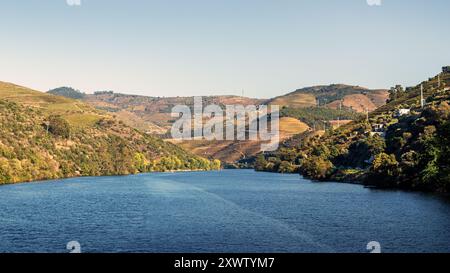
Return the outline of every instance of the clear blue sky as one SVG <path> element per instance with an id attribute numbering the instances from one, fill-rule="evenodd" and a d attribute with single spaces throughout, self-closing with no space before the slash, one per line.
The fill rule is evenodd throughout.
<path id="1" fill-rule="evenodd" d="M 369 6 L 365 0 L 271 0 L 82 0 L 81 6 L 69 6 L 65 0 L 1 0 L 0 5 L 0 80 L 12 82 L 45 91 L 51 88 L 67 85 L 89 92 L 96 90 L 114 90 L 120 92 L 157 96 L 239 94 L 244 90 L 247 97 L 271 97 L 292 91 L 298 88 L 317 84 L 344 83 L 376 88 L 387 88 L 397 83 L 411 85 L 438 73 L 442 65 L 450 65 L 450 50 L 449 20 L 450 0 L 383 0 L 381 6 Z"/>

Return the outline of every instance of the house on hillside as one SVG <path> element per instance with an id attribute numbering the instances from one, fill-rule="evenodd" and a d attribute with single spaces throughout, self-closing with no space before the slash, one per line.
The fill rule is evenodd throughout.
<path id="1" fill-rule="evenodd" d="M 386 132 L 370 132 L 370 136 L 372 137 L 376 135 L 380 136 L 381 138 L 385 138 L 386 136 Z"/>
<path id="2" fill-rule="evenodd" d="M 442 68 L 443 73 L 450 73 L 450 66 L 446 66 Z"/>
<path id="3" fill-rule="evenodd" d="M 385 125 L 383 124 L 372 124 L 373 131 L 376 132 L 383 132 L 384 130 Z"/>
<path id="4" fill-rule="evenodd" d="M 400 109 L 396 110 L 394 116 L 398 118 L 399 117 L 407 115 L 410 115 L 411 111 L 411 109 L 401 108 L 403 109 Z"/>
<path id="5" fill-rule="evenodd" d="M 380 123 L 376 123 L 371 125 L 372 127 L 372 131 L 370 132 L 370 136 L 378 135 L 383 138 L 385 138 L 386 135 L 385 124 Z"/>

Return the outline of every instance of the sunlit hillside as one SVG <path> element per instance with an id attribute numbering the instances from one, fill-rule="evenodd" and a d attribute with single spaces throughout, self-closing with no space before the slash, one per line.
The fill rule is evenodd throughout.
<path id="1" fill-rule="evenodd" d="M 399 85 L 393 87 L 390 91 L 389 102 L 369 114 L 332 130 L 328 129 L 324 134 L 313 136 L 309 134 L 299 135 L 284 143 L 278 152 L 258 156 L 254 167 L 259 170 L 282 172 L 299 172 L 306 177 L 318 180 L 346 181 L 365 183 L 379 187 L 403 188 L 426 191 L 450 192 L 450 164 L 448 155 L 450 144 L 449 134 L 450 126 L 450 75 L 448 67 L 444 67 L 442 72 L 435 76 L 414 86 L 405 88 Z"/>
<path id="2" fill-rule="evenodd" d="M 332 84 L 334 85 L 322 86 L 314 86 L 300 89 L 288 94 L 271 99 L 268 103 L 274 105 L 279 105 L 280 107 L 299 108 L 305 108 L 317 106 L 323 106 L 335 109 L 338 109 L 342 107 L 354 110 L 354 111 L 359 112 L 373 111 L 378 107 L 384 105 L 388 96 L 388 90 L 373 90 L 357 86 L 353 86 L 341 84 Z"/>
<path id="3" fill-rule="evenodd" d="M 159 138 L 147 135 L 118 121 L 108 114 L 100 112 L 92 107 L 79 101 L 47 94 L 12 84 L 0 82 L 0 184 L 78 176 L 119 175 L 151 171 L 216 169 L 220 167 L 219 162 L 212 162 L 188 153 L 178 146 L 165 142 Z"/>

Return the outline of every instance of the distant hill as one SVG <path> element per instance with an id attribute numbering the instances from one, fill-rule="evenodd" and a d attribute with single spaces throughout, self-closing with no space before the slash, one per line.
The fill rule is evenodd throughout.
<path id="1" fill-rule="evenodd" d="M 299 89 L 291 93 L 271 99 L 267 102 L 270 104 L 284 106 L 291 108 L 303 108 L 319 106 L 325 106 L 329 108 L 339 109 L 342 100 L 342 106 L 358 112 L 364 112 L 367 110 L 372 111 L 385 104 L 389 94 L 388 90 L 373 90 L 357 86 L 353 86 L 341 84 L 331 84 L 333 85 L 320 86 L 316 86 Z"/>
<path id="2" fill-rule="evenodd" d="M 131 126 L 138 128 L 146 132 L 158 134 L 164 134 L 170 129 L 174 119 L 171 115 L 172 108 L 177 105 L 187 105 L 193 108 L 193 97 L 154 97 L 131 95 L 116 93 L 97 93 L 93 95 L 87 95 L 83 100 L 98 109 L 105 110 L 113 113 L 120 119 Z M 208 96 L 203 98 L 203 105 L 215 104 L 222 106 L 231 104 L 254 105 L 252 104 L 260 105 L 264 100 L 235 96 Z"/>
<path id="3" fill-rule="evenodd" d="M 134 129 L 115 119 L 108 113 L 99 111 L 81 101 L 44 93 L 9 83 L 0 82 L 0 184 L 80 176 L 119 175 L 150 171 L 216 169 L 220 167 L 219 162 L 211 162 L 203 158 L 191 154 L 177 146 Z"/>
<path id="4" fill-rule="evenodd" d="M 222 106 L 229 104 L 254 105 L 267 104 L 278 105 L 282 108 L 296 109 L 305 108 L 311 108 L 319 106 L 340 111 L 344 119 L 348 119 L 351 111 L 363 113 L 367 110 L 372 111 L 385 104 L 390 92 L 386 90 L 372 90 L 357 86 L 353 86 L 341 84 L 332 84 L 334 85 L 309 87 L 297 90 L 291 93 L 268 100 L 234 96 L 211 96 L 203 97 L 204 101 L 204 105 L 215 104 Z M 81 99 L 91 105 L 98 109 L 107 111 L 113 113 L 116 117 L 129 125 L 149 133 L 162 134 L 166 133 L 171 127 L 173 120 L 171 116 L 171 109 L 176 105 L 184 105 L 193 106 L 193 97 L 152 97 L 115 93 L 112 91 L 103 91 L 92 94 L 83 94 Z M 67 97 L 73 97 L 77 95 L 79 91 L 75 91 L 65 88 L 57 88 L 52 93 Z"/>
<path id="5" fill-rule="evenodd" d="M 359 113 L 348 108 L 335 109 L 321 106 L 323 107 L 292 108 L 288 107 L 282 107 L 280 114 L 283 117 L 289 117 L 297 119 L 305 123 L 311 127 L 317 129 L 325 126 L 329 126 L 331 121 L 342 120 L 355 120 L 360 118 L 364 116 L 363 114 Z M 338 125 L 339 121 L 334 124 Z"/>
<path id="6" fill-rule="evenodd" d="M 171 138 L 168 134 L 175 119 L 171 115 L 172 108 L 177 105 L 186 105 L 192 108 L 194 102 L 193 97 L 151 97 L 113 93 L 95 93 L 97 94 L 85 96 L 84 101 L 98 109 L 109 111 L 119 119 L 131 126 L 152 134 L 162 135 Z M 212 159 L 218 159 L 224 162 L 231 163 L 243 157 L 254 155 L 260 148 L 261 143 L 258 141 L 237 142 L 229 141 L 206 141 L 202 140 L 184 141 L 170 140 L 172 142 L 182 146 L 183 148 L 196 154 L 202 156 Z M 227 105 L 258 105 L 263 104 L 266 100 L 234 96 L 208 96 L 203 98 L 203 105 L 215 104 L 224 108 Z"/>
<path id="7" fill-rule="evenodd" d="M 150 97 L 120 94 L 110 93 L 99 93 L 101 94 L 89 95 L 84 100 L 99 109 L 107 110 L 111 112 L 126 123 L 151 133 L 163 134 L 170 130 L 174 119 L 171 115 L 172 108 L 176 105 L 187 105 L 193 108 L 193 97 Z M 217 141 L 191 140 L 193 141 L 172 141 L 180 145 L 187 150 L 201 156 L 207 157 L 211 159 L 218 159 L 224 162 L 232 163 L 240 159 L 254 155 L 260 150 L 261 141 Z M 267 100 L 233 96 L 209 96 L 203 98 L 203 105 L 215 104 L 225 108 L 226 105 L 259 105 L 264 104 Z M 282 140 L 297 133 L 301 133 L 309 128 L 306 124 L 296 119 L 291 119 L 287 117 L 280 120 L 280 131 Z"/>
<path id="8" fill-rule="evenodd" d="M 62 87 L 54 89 L 48 91 L 47 93 L 55 95 L 62 96 L 69 98 L 77 99 L 81 99 L 85 97 L 85 94 L 78 90 L 76 90 L 70 87 Z"/>
<path id="9" fill-rule="evenodd" d="M 284 106 L 294 108 L 300 108 L 313 107 L 317 106 L 317 103 L 315 95 L 313 94 L 299 93 L 295 92 L 289 94 L 278 97 L 275 98 L 269 101 L 268 104 L 273 105 L 278 105 L 282 107 Z"/>
<path id="10" fill-rule="evenodd" d="M 226 163 L 231 164 L 236 162 L 253 156 L 260 152 L 262 141 L 224 141 L 191 140 L 189 141 L 172 141 L 185 149 L 198 155 L 213 159 L 218 159 Z M 309 130 L 309 126 L 295 118 L 283 117 L 280 120 L 280 140 L 283 141 L 297 134 L 299 134 Z"/>
<path id="11" fill-rule="evenodd" d="M 220 106 L 240 104 L 245 106 L 250 105 L 260 105 L 265 104 L 280 105 L 282 117 L 280 124 L 282 131 L 282 140 L 304 132 L 315 126 L 324 126 L 324 121 L 329 122 L 329 126 L 337 126 L 342 123 L 337 122 L 331 123 L 334 119 L 351 120 L 361 116 L 358 112 L 372 111 L 377 107 L 384 104 L 388 94 L 387 90 L 371 90 L 356 86 L 342 85 L 331 85 L 327 86 L 319 86 L 300 89 L 292 93 L 269 100 L 234 96 L 203 96 L 203 105 L 216 104 Z M 126 124 L 147 133 L 169 137 L 168 133 L 175 119 L 171 115 L 171 110 L 176 105 L 184 105 L 193 106 L 193 97 L 152 97 L 115 93 L 111 91 L 100 91 L 93 94 L 86 94 L 80 99 L 99 110 L 108 112 Z M 248 141 L 236 143 L 227 141 L 210 141 L 194 140 L 196 141 L 175 142 L 190 151 L 198 155 L 220 160 L 229 163 L 255 155 L 258 151 L 261 143 Z M 59 95 L 65 96 L 69 92 L 59 92 Z M 342 101 L 342 106 L 338 104 Z"/>

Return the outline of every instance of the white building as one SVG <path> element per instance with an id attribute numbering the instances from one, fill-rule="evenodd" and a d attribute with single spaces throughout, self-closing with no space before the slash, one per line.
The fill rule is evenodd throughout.
<path id="1" fill-rule="evenodd" d="M 370 136 L 372 137 L 376 135 L 381 136 L 379 137 L 384 138 L 386 137 L 386 133 L 384 132 L 370 132 Z"/>
<path id="2" fill-rule="evenodd" d="M 399 109 L 395 112 L 395 116 L 397 117 L 406 116 L 404 115 L 408 115 L 412 112 L 411 111 L 410 109 Z"/>
<path id="3" fill-rule="evenodd" d="M 384 129 L 384 124 L 373 124 L 372 127 L 375 132 L 382 132 Z"/>

